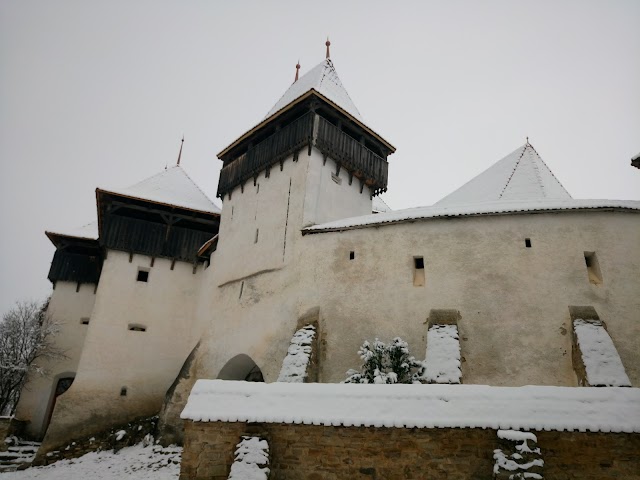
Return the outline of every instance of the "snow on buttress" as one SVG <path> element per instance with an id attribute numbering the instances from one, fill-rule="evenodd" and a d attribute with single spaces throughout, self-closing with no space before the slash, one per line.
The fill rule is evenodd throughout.
<path id="1" fill-rule="evenodd" d="M 379 384 L 261 383 L 221 380 L 197 380 L 180 418 L 196 421 L 252 422 L 409 428 L 483 428 L 502 429 L 613 432 L 640 433 L 640 388 L 587 388 L 536 386 L 514 387 L 494 387 L 481 385 L 403 384 Z"/>
<path id="2" fill-rule="evenodd" d="M 257 437 L 247 436 L 243 436 L 235 452 L 235 459 L 232 465 L 228 479 L 231 480 L 267 480 L 269 472 L 268 463 L 269 465 L 269 450 L 267 441 Z"/>
<path id="3" fill-rule="evenodd" d="M 209 213 L 221 213 L 220 208 L 213 203 L 187 174 L 182 167 L 175 165 L 157 174 L 129 187 L 114 189 L 100 189 L 106 192 L 168 205 L 182 207 L 187 209 Z"/>
<path id="4" fill-rule="evenodd" d="M 312 344 L 315 333 L 315 327 L 312 325 L 308 325 L 296 331 L 292 338 L 286 355 L 283 362 L 277 382 L 294 382 L 303 383 L 307 375 L 307 369 L 312 351 Z"/>
<path id="5" fill-rule="evenodd" d="M 427 343 L 426 358 L 424 362 L 425 369 L 423 374 L 423 378 L 430 383 L 440 383 L 459 384 L 461 379 L 460 362 L 460 349 L 458 333 L 458 329 L 456 325 L 434 325 L 428 330 L 427 337 Z"/>
<path id="6" fill-rule="evenodd" d="M 588 384 L 592 386 L 632 386 L 614 344 L 601 322 L 576 319 L 573 325 L 585 367 Z"/>
<path id="7" fill-rule="evenodd" d="M 357 119 L 362 122 L 363 120 L 359 112 L 340 80 L 331 59 L 326 59 L 301 77 L 291 85 L 280 99 L 267 114 L 265 119 L 270 117 L 312 89 L 319 93 Z"/>

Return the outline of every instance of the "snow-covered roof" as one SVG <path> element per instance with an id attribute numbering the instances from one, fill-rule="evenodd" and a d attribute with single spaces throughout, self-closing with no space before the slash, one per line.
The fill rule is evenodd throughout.
<path id="1" fill-rule="evenodd" d="M 360 121 L 363 121 L 361 115 L 342 84 L 330 59 L 326 59 L 308 72 L 292 84 L 276 104 L 272 108 L 264 118 L 268 118 L 286 106 L 312 89 L 319 93 Z"/>
<path id="2" fill-rule="evenodd" d="M 201 422 L 257 422 L 319 425 L 412 428 L 474 428 L 611 432 L 640 432 L 640 388 L 587 388 L 536 386 L 514 387 L 494 387 L 482 385 L 329 384 L 311 383 L 262 383 L 216 380 L 198 380 L 192 390 L 181 418 Z"/>
<path id="3" fill-rule="evenodd" d="M 571 199 L 571 197 L 531 145 L 527 143 L 514 151 L 462 186 L 436 203 L 439 206 L 445 206 L 493 201 L 515 201 L 562 200 Z"/>
<path id="4" fill-rule="evenodd" d="M 78 227 L 69 229 L 51 230 L 46 231 L 46 235 L 52 235 L 76 238 L 82 239 L 97 240 L 99 237 L 98 227 L 98 223 L 99 222 L 95 221 L 88 224 Z"/>
<path id="5" fill-rule="evenodd" d="M 375 213 L 389 212 L 393 210 L 384 202 L 380 196 L 376 196 L 373 198 L 372 205 L 372 212 Z"/>
<path id="6" fill-rule="evenodd" d="M 438 204 L 427 207 L 419 207 L 349 218 L 312 226 L 305 228 L 302 233 L 315 233 L 367 227 L 388 223 L 396 223 L 435 218 L 527 213 L 548 211 L 553 212 L 572 210 L 621 209 L 626 210 L 640 210 L 640 201 L 567 199 L 569 200 L 508 201 L 499 201 L 462 205 L 442 206 Z"/>
<path id="7" fill-rule="evenodd" d="M 129 187 L 116 189 L 98 189 L 104 192 L 153 202 L 166 205 L 181 207 L 191 210 L 209 213 L 220 214 L 222 210 L 212 202 L 180 166 L 175 165 L 157 174 Z"/>

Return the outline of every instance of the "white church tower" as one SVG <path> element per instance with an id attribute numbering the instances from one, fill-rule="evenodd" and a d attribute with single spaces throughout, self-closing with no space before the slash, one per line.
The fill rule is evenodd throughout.
<path id="1" fill-rule="evenodd" d="M 280 267 L 287 263 L 293 245 L 304 227 L 350 217 L 371 214 L 372 198 L 387 190 L 387 156 L 395 151 L 394 147 L 366 125 L 340 80 L 329 56 L 329 44 L 327 40 L 327 58 L 298 79 L 300 65 L 296 65 L 296 77 L 294 82 L 261 122 L 232 143 L 217 156 L 223 161 L 217 194 L 224 202 L 218 248 L 225 255 L 219 255 L 216 261 L 217 271 L 228 272 L 228 280 Z"/>

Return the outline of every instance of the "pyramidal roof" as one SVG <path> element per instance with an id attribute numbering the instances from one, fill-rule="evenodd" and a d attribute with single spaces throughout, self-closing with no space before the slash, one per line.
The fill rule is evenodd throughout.
<path id="1" fill-rule="evenodd" d="M 280 99 L 267 114 L 265 118 L 268 118 L 300 97 L 312 89 L 319 93 L 360 121 L 363 122 L 361 115 L 340 80 L 333 64 L 330 59 L 326 59 L 308 72 L 292 84 Z"/>
<path id="2" fill-rule="evenodd" d="M 131 186 L 119 189 L 98 189 L 110 193 L 166 205 L 175 206 L 202 212 L 220 214 L 220 208 L 213 203 L 178 164 Z"/>
<path id="3" fill-rule="evenodd" d="M 445 206 L 467 204 L 474 204 L 484 202 L 511 201 L 567 200 L 572 198 L 531 145 L 527 143 L 502 159 L 452 193 L 437 202 L 435 206 Z"/>

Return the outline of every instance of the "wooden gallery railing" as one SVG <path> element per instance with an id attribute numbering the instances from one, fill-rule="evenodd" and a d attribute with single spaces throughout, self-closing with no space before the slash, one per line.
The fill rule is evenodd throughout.
<path id="1" fill-rule="evenodd" d="M 259 175 L 263 171 L 268 171 L 275 164 L 281 162 L 290 155 L 294 154 L 304 147 L 313 144 L 324 154 L 335 160 L 338 164 L 371 188 L 374 195 L 386 191 L 388 170 L 387 161 L 321 117 L 309 112 L 256 145 L 248 149 L 247 152 L 234 159 L 221 170 L 218 187 L 217 196 L 222 198 L 236 187 Z M 317 119 L 317 128 L 314 133 L 314 119 Z"/>
<path id="2" fill-rule="evenodd" d="M 372 194 L 376 195 L 386 191 L 388 174 L 388 165 L 387 161 L 367 148 L 361 143 L 345 133 L 322 117 L 318 117 L 318 128 L 315 140 L 315 146 L 324 154 L 332 158 L 336 163 L 366 184 L 372 188 Z"/>

